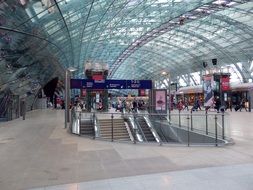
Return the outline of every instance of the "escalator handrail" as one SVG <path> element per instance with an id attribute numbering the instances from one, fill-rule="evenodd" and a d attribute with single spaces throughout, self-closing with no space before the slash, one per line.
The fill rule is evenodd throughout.
<path id="1" fill-rule="evenodd" d="M 144 133 L 142 129 L 142 128 L 137 120 L 138 115 L 137 118 L 135 114 L 134 116 L 134 121 L 137 127 L 137 128 L 140 132 L 142 136 L 142 138 L 146 141 L 144 142 L 148 142 Z"/>
<path id="2" fill-rule="evenodd" d="M 150 129 L 152 134 L 157 142 L 160 143 L 162 142 L 159 136 L 153 126 L 148 116 L 143 116 L 144 119 L 146 123 Z"/>
<path id="3" fill-rule="evenodd" d="M 100 128 L 99 121 L 97 117 L 95 112 L 94 111 L 92 118 L 93 116 L 94 128 L 95 134 L 95 138 L 99 138 L 100 136 Z"/>

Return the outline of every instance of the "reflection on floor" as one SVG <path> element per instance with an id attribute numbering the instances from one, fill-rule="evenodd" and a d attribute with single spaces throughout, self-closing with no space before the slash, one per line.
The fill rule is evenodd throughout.
<path id="1" fill-rule="evenodd" d="M 208 168 L 178 171 L 162 173 L 145 175 L 134 176 L 130 177 L 125 177 L 110 179 L 87 182 L 69 184 L 65 185 L 59 185 L 55 186 L 32 189 L 30 190 L 144 190 L 153 190 L 155 189 L 162 190 L 222 190 L 226 189 L 233 190 L 251 190 L 253 183 L 253 164 L 246 164 L 244 165 L 238 165 Z"/>
<path id="2" fill-rule="evenodd" d="M 242 189 L 252 189 L 253 163 L 253 130 L 252 126 L 253 120 L 253 113 L 245 112 L 232 112 L 230 116 L 230 121 L 231 132 L 236 144 L 232 146 L 218 147 L 192 147 L 135 145 L 130 143 L 115 143 L 100 141 L 96 141 L 68 134 L 64 128 L 64 112 L 61 110 L 39 110 L 28 113 L 26 121 L 19 119 L 5 123 L 0 123 L 0 189 L 7 190 L 29 189 L 34 188 L 45 189 L 117 189 L 141 189 L 169 189 L 203 189 L 237 189 L 241 185 Z M 65 186 L 54 186 L 61 184 L 72 184 Z"/>

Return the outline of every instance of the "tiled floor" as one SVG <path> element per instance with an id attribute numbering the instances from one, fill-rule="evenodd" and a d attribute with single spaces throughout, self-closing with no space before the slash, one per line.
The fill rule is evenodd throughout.
<path id="1" fill-rule="evenodd" d="M 253 121 L 253 113 L 239 112 L 231 112 L 230 119 L 231 134 L 235 141 L 235 145 L 222 147 L 201 147 L 155 146 L 114 143 L 82 138 L 68 133 L 63 129 L 64 123 L 64 112 L 61 110 L 38 110 L 27 114 L 27 120 L 18 119 L 7 123 L 0 123 L 0 190 L 13 190 L 37 188 L 44 189 L 93 189 L 189 189 L 240 189 L 252 189 L 253 163 L 253 129 L 252 125 Z M 54 187 L 61 184 L 71 184 L 66 186 L 65 185 Z"/>
<path id="2" fill-rule="evenodd" d="M 227 190 L 225 189 L 234 190 L 252 190 L 253 182 L 253 164 L 247 164 L 243 165 L 240 165 L 217 167 L 198 169 L 188 170 L 182 171 L 168 172 L 155 174 L 134 176 L 130 177 L 125 177 L 87 182 L 77 183 L 47 187 L 37 188 L 31 190 L 120 190 L 152 190 L 156 189 L 163 190 Z"/>

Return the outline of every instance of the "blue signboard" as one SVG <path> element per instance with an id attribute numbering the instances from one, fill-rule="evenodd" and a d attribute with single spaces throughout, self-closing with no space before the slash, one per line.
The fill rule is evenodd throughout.
<path id="1" fill-rule="evenodd" d="M 106 84 L 105 88 L 108 89 L 126 89 L 126 80 L 106 80 Z"/>
<path id="2" fill-rule="evenodd" d="M 127 80 L 127 84 L 126 89 L 152 89 L 152 81 L 150 80 Z"/>
<path id="3" fill-rule="evenodd" d="M 85 80 L 87 79 L 83 79 L 82 84 L 82 88 L 85 89 L 105 89 L 105 80 L 101 80 L 97 81 L 89 79 Z"/>
<path id="4" fill-rule="evenodd" d="M 101 80 L 83 79 L 71 79 L 70 85 L 71 83 L 71 89 L 152 89 L 152 81 L 150 80 Z"/>
<path id="5" fill-rule="evenodd" d="M 70 88 L 73 89 L 82 89 L 82 84 L 83 80 L 81 79 L 71 79 L 70 82 Z"/>

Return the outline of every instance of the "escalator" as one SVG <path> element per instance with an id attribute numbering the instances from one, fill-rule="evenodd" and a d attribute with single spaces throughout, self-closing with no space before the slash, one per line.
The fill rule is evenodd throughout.
<path id="1" fill-rule="evenodd" d="M 146 141 L 151 142 L 156 142 L 156 140 L 150 128 L 143 117 L 138 117 L 137 116 L 136 121 L 141 129 L 143 133 L 144 137 L 143 139 L 146 139 Z"/>
<path id="2" fill-rule="evenodd" d="M 8 114 L 8 110 L 10 105 L 11 97 L 10 93 L 5 93 L 0 99 L 0 121 L 5 121 L 9 120 Z"/>
<path id="3" fill-rule="evenodd" d="M 178 142 L 174 140 L 170 138 L 169 137 L 169 136 L 164 128 L 165 128 L 164 123 L 167 123 L 169 126 L 169 122 L 166 117 L 167 116 L 161 116 L 163 115 L 154 114 L 156 115 L 151 115 L 149 118 L 153 126 L 160 138 L 163 143 L 176 142 Z"/>
<path id="4" fill-rule="evenodd" d="M 92 120 L 86 120 L 82 119 L 81 121 L 80 119 L 80 135 L 88 136 L 93 137 L 95 136 L 95 132 L 94 127 Z"/>

